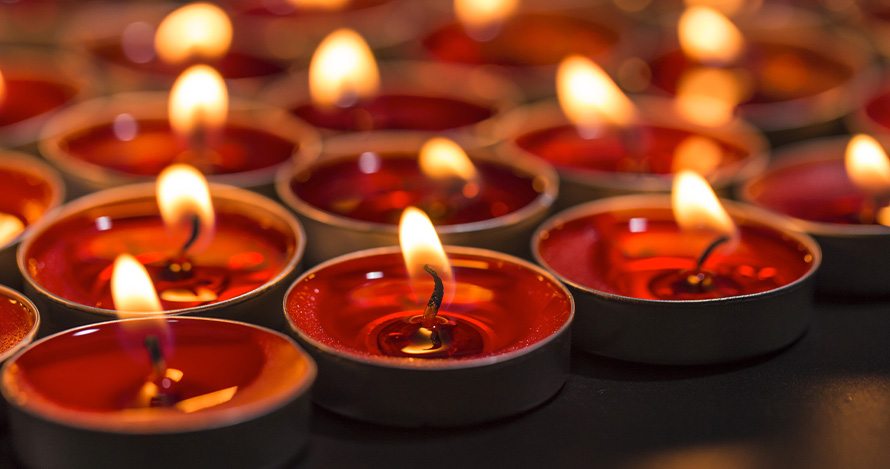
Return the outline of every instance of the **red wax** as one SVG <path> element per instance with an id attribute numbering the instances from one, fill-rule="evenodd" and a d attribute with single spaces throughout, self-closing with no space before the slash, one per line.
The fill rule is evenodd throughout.
<path id="1" fill-rule="evenodd" d="M 741 237 L 737 245 L 714 249 L 701 268 L 717 285 L 712 291 L 696 292 L 685 285 L 687 274 L 696 271 L 696 261 L 715 237 L 681 231 L 673 219 L 672 209 L 667 208 L 628 208 L 590 214 L 570 220 L 544 233 L 537 245 L 538 254 L 547 266 L 570 281 L 591 289 L 627 297 L 656 300 L 682 300 L 705 299 L 759 293 L 786 285 L 802 277 L 812 267 L 813 255 L 801 243 L 776 230 L 746 219 L 734 218 L 740 229 Z"/>
<path id="2" fill-rule="evenodd" d="M 534 131 L 516 137 L 515 142 L 519 147 L 546 160 L 559 169 L 645 174 L 669 175 L 673 173 L 671 169 L 677 146 L 686 139 L 699 134 L 685 130 L 653 125 L 648 125 L 637 127 L 624 136 L 613 127 L 591 138 L 586 138 L 580 134 L 574 125 L 563 125 Z M 735 164 L 751 155 L 745 149 L 712 136 L 706 136 L 719 144 L 722 150 L 721 167 Z"/>
<path id="3" fill-rule="evenodd" d="M 729 64 L 727 68 L 742 68 L 749 72 L 752 81 L 753 93 L 745 103 L 758 104 L 780 102 L 813 96 L 837 87 L 851 79 L 854 71 L 846 64 L 824 54 L 817 50 L 792 45 L 751 41 L 747 45 L 745 52 L 735 63 Z M 681 51 L 677 50 L 660 57 L 650 63 L 653 85 L 674 95 L 679 78 L 689 70 L 701 66 L 698 62 L 688 59 Z"/>
<path id="4" fill-rule="evenodd" d="M 61 150 L 75 158 L 105 168 L 135 176 L 155 176 L 172 163 L 177 162 L 190 163 L 200 168 L 204 174 L 231 174 L 274 167 L 290 159 L 295 149 L 294 143 L 264 130 L 231 123 L 226 125 L 217 143 L 211 147 L 211 158 L 199 161 L 191 160 L 184 155 L 188 149 L 187 141 L 174 133 L 166 119 L 146 119 L 136 119 L 134 134 L 116 132 L 113 123 L 104 123 L 72 132 L 62 137 L 59 142 Z"/>
<path id="5" fill-rule="evenodd" d="M 294 176 L 290 186 L 296 196 L 316 208 L 356 220 L 397 225 L 403 210 L 409 206 L 416 206 L 426 211 L 436 225 L 450 225 L 476 222 L 507 215 L 532 203 L 540 194 L 538 189 L 541 185 L 534 176 L 517 171 L 503 164 L 478 159 L 473 161 L 479 175 L 478 192 L 469 197 L 462 191 L 465 186 L 457 179 L 438 181 L 424 175 L 418 166 L 416 153 L 388 153 L 372 154 L 366 153 L 320 163 Z"/>
<path id="6" fill-rule="evenodd" d="M 48 417 L 81 426 L 119 426 L 124 432 L 145 428 L 163 429 L 165 424 L 183 429 L 201 422 L 209 426 L 209 419 L 236 420 L 247 414 L 268 411 L 294 395 L 294 390 L 306 381 L 308 363 L 293 345 L 283 337 L 260 328 L 238 323 L 189 318 L 161 319 L 103 323 L 69 331 L 36 344 L 17 358 L 2 377 L 9 396 L 19 404 Z M 132 398 L 152 374 L 151 362 L 141 343 L 148 334 L 160 338 L 167 368 L 182 371 L 182 377 L 175 385 L 183 400 L 237 386 L 235 394 L 226 402 L 190 413 L 168 408 L 133 408 Z"/>
<path id="7" fill-rule="evenodd" d="M 865 111 L 867 116 L 874 122 L 883 128 L 890 130 L 890 91 L 878 95 L 872 99 L 866 104 Z"/>
<path id="8" fill-rule="evenodd" d="M 436 58 L 443 61 L 478 65 L 491 64 L 510 66 L 539 66 L 556 64 L 567 56 L 573 54 L 596 56 L 611 48 L 618 40 L 618 34 L 605 27 L 577 17 L 557 14 L 517 14 L 506 20 L 495 37 L 488 41 L 480 42 L 468 36 L 462 24 L 454 23 L 435 31 L 423 40 L 424 47 Z"/>
<path id="9" fill-rule="evenodd" d="M 225 78 L 230 79 L 265 77 L 286 72 L 286 66 L 251 54 L 231 50 L 215 61 L 206 62 L 213 67 Z M 119 41 L 110 41 L 89 46 L 89 52 L 103 60 L 119 66 L 142 72 L 158 74 L 174 77 L 179 75 L 195 62 L 174 65 L 165 63 L 152 53 L 152 58 L 145 62 L 133 62 L 125 53 Z"/>
<path id="10" fill-rule="evenodd" d="M 295 5 L 292 0 L 242 0 L 239 5 L 232 8 L 235 11 L 239 11 L 240 14 L 254 16 L 264 16 L 277 17 L 281 16 L 300 17 L 310 17 L 330 15 L 338 15 L 344 12 L 348 12 L 370 8 L 392 2 L 394 0 L 350 0 L 343 6 L 335 9 L 317 8 L 301 8 Z"/>
<path id="11" fill-rule="evenodd" d="M 16 299 L 10 296 L 0 292 L 0 357 L 4 353 L 22 341 L 31 331 L 35 323 L 36 313 L 28 306 Z"/>
<path id="12" fill-rule="evenodd" d="M 444 97 L 403 94 L 388 94 L 357 102 L 349 107 L 326 109 L 317 107 L 309 103 L 296 106 L 289 110 L 296 116 L 317 127 L 345 131 L 391 130 L 413 130 L 442 131 L 476 124 L 489 118 L 495 113 L 493 109 L 464 101 Z"/>
<path id="13" fill-rule="evenodd" d="M 801 219 L 819 222 L 842 224 L 863 224 L 860 214 L 865 210 L 866 197 L 847 176 L 842 155 L 838 154 L 836 159 L 817 159 L 783 167 L 772 170 L 758 178 L 749 188 L 749 195 L 754 202 L 775 211 Z M 887 205 L 887 200 L 881 205 Z"/>
<path id="14" fill-rule="evenodd" d="M 78 89 L 72 85 L 44 78 L 34 78 L 10 76 L 3 81 L 6 88 L 5 96 L 0 103 L 0 127 L 14 124 L 37 116 L 56 109 L 68 104 L 77 93 Z"/>
<path id="15" fill-rule="evenodd" d="M 295 284 L 285 299 L 285 311 L 294 325 L 313 340 L 342 352 L 364 356 L 383 356 L 379 341 L 381 324 L 413 317 L 422 313 L 433 288 L 433 281 L 420 282 L 416 294 L 411 288 L 401 254 L 397 252 L 348 259 L 325 267 Z M 455 283 L 445 283 L 445 299 L 437 317 L 462 324 L 480 334 L 482 349 L 461 355 L 462 349 L 455 336 L 456 352 L 452 357 L 457 360 L 493 356 L 529 347 L 551 336 L 565 324 L 571 313 L 570 300 L 559 286 L 532 270 L 504 259 L 450 251 L 449 257 L 454 273 Z M 419 354 L 416 358 L 442 358 L 441 354 L 432 357 Z M 475 347 L 477 339 L 470 339 L 471 345 Z"/>
<path id="16" fill-rule="evenodd" d="M 34 172 L 21 169 L 16 166 L 4 166 L 3 160 L 0 160 L 0 212 L 17 217 L 26 226 L 32 224 L 49 209 L 57 196 L 54 188 L 49 181 L 34 174 Z"/>
<path id="17" fill-rule="evenodd" d="M 148 268 L 166 311 L 219 302 L 251 292 L 279 275 L 295 254 L 298 240 L 282 226 L 283 222 L 252 206 L 227 198 L 213 197 L 216 216 L 216 230 L 212 243 L 204 250 L 189 254 L 193 275 L 190 279 L 172 281 L 163 274 L 170 260 L 189 237 L 189 233 L 170 233 L 162 223 L 155 198 L 147 196 L 128 200 L 110 201 L 67 216 L 36 235 L 25 255 L 28 271 L 35 282 L 56 296 L 84 305 L 113 310 L 110 289 L 110 277 L 113 262 L 117 255 L 127 253 L 134 255 Z M 185 289 L 194 296 L 178 300 L 167 300 L 164 290 Z M 211 291 L 216 298 L 206 296 Z"/>

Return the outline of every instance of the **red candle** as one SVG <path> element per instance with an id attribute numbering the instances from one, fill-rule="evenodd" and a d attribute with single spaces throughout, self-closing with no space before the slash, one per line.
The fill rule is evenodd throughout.
<path id="1" fill-rule="evenodd" d="M 19 251 L 19 264 L 24 273 L 27 294 L 46 304 L 47 323 L 55 327 L 85 324 L 113 316 L 110 286 L 112 263 L 118 254 L 129 253 L 146 266 L 160 295 L 163 308 L 168 312 L 210 315 L 223 318 L 234 317 L 261 324 L 277 325 L 280 320 L 256 303 L 275 302 L 275 293 L 287 287 L 282 282 L 295 275 L 305 244 L 301 228 L 291 214 L 270 200 L 247 191 L 223 186 L 211 186 L 216 223 L 210 240 L 206 228 L 201 228 L 199 241 L 208 243 L 199 250 L 189 249 L 190 230 L 171 230 L 162 219 L 154 191 L 154 185 L 145 184 L 112 189 L 79 199 L 51 220 L 42 221 Z"/>
<path id="2" fill-rule="evenodd" d="M 550 207 L 556 195 L 556 176 L 552 168 L 545 163 L 521 157 L 511 160 L 491 156 L 481 151 L 472 152 L 472 160 L 454 143 L 442 138 L 433 139 L 423 145 L 408 137 L 402 138 L 334 142 L 326 148 L 333 153 L 326 157 L 281 172 L 277 187 L 279 197 L 304 218 L 314 248 L 307 254 L 307 262 L 319 262 L 354 250 L 397 244 L 397 224 L 402 211 L 409 206 L 418 206 L 429 214 L 448 243 L 498 249 L 519 255 L 526 254 L 528 236 Z M 436 156 L 444 159 L 444 169 L 425 162 Z"/>
<path id="3" fill-rule="evenodd" d="M 407 426 L 427 425 L 440 426 L 467 425 L 505 416 L 536 406 L 562 385 L 569 344 L 562 342 L 573 313 L 572 300 L 563 287 L 544 272 L 519 259 L 491 251 L 439 246 L 430 220 L 413 207 L 406 210 L 401 222 L 401 252 L 395 247 L 356 252 L 318 266 L 296 281 L 285 297 L 285 313 L 295 337 L 318 359 L 321 372 L 316 402 L 330 409 L 364 420 Z M 461 400 L 447 397 L 461 394 Z"/>
<path id="4" fill-rule="evenodd" d="M 40 341 L 3 367 L 0 389 L 12 408 L 11 431 L 19 459 L 30 466 L 43 467 L 66 465 L 98 467 L 123 467 L 134 463 L 186 468 L 196 461 L 212 465 L 275 465 L 284 463 L 300 450 L 307 440 L 308 390 L 315 378 L 315 364 L 287 338 L 272 331 L 240 323 L 198 318 L 169 318 L 116 321 L 70 330 Z M 161 383 L 165 394 L 149 403 L 143 397 L 157 369 L 143 343 L 150 336 L 160 342 L 164 365 Z M 256 425 L 264 425 L 268 432 L 256 433 Z M 39 447 L 30 443 L 40 440 Z"/>
<path id="5" fill-rule="evenodd" d="M 0 286 L 0 363 L 1 363 L 31 342 L 39 327 L 39 319 L 36 307 L 22 295 L 4 286 Z"/>

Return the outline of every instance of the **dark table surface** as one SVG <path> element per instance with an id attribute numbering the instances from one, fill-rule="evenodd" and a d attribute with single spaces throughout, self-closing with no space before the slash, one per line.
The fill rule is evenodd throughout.
<path id="1" fill-rule="evenodd" d="M 300 468 L 378 467 L 397 468 L 545 467 L 708 468 L 890 468 L 890 300 L 864 301 L 821 298 L 816 304 L 812 326 L 800 340 L 779 352 L 758 359 L 729 365 L 702 367 L 655 367 L 616 361 L 574 351 L 570 376 L 562 390 L 552 400 L 525 414 L 484 425 L 446 430 L 407 430 L 362 423 L 316 408 L 313 415 L 309 447 L 291 466 Z M 6 434 L 0 441 L 0 467 L 16 467 Z"/>

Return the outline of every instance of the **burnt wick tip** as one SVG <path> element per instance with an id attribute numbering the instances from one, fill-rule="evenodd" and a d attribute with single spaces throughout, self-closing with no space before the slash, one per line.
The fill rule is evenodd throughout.
<path id="1" fill-rule="evenodd" d="M 143 344 L 147 351 L 155 374 L 159 375 L 163 375 L 166 370 L 165 360 L 162 353 L 158 337 L 154 335 L 149 335 L 144 338 Z"/>
<path id="2" fill-rule="evenodd" d="M 423 314 L 421 325 L 425 328 L 432 330 L 435 330 L 437 325 L 436 316 L 444 298 L 444 286 L 442 280 L 435 271 L 429 264 L 425 264 L 423 269 L 433 277 L 434 283 L 434 288 Z"/>
<path id="3" fill-rule="evenodd" d="M 719 245 L 729 241 L 730 237 L 726 236 L 722 236 L 714 240 L 702 253 L 698 259 L 696 265 L 696 270 L 700 270 L 702 266 L 707 259 Z"/>

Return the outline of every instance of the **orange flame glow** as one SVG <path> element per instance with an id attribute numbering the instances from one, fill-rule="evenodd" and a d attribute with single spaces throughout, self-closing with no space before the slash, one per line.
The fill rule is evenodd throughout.
<path id="1" fill-rule="evenodd" d="M 193 244 L 193 250 L 200 251 L 213 239 L 215 224 L 215 216 L 208 184 L 203 175 L 193 167 L 182 164 L 176 164 L 168 167 L 159 175 L 157 182 L 157 199 L 161 214 L 165 224 L 171 232 L 189 234 L 193 231 L 196 216 L 199 223 L 199 237 Z"/>
<path id="2" fill-rule="evenodd" d="M 423 173 L 429 177 L 436 178 L 456 176 L 466 181 L 471 181 L 477 177 L 477 170 L 467 155 L 459 145 L 449 139 L 440 137 L 431 139 L 424 144 L 419 153 L 419 164 Z"/>
<path id="3" fill-rule="evenodd" d="M 890 162 L 886 153 L 879 143 L 872 137 L 862 134 L 858 134 L 851 139 L 847 147 L 845 158 L 845 166 L 848 175 L 857 187 L 866 192 L 873 195 L 890 191 Z"/>
<path id="4" fill-rule="evenodd" d="M 374 96 L 379 88 L 379 73 L 375 59 L 368 45 L 360 35 L 352 30 L 343 28 L 335 31 L 326 37 L 318 47 L 312 57 L 309 69 L 309 86 L 312 102 L 319 106 L 347 106 L 359 99 Z"/>
<path id="5" fill-rule="evenodd" d="M 170 95 L 168 109 L 170 124 L 176 132 L 187 137 L 191 136 L 194 131 L 214 131 L 222 128 L 225 124 L 228 111 L 228 95 L 225 83 L 219 73 L 211 67 L 204 65 L 196 65 L 183 72 L 173 85 Z"/>
<path id="6" fill-rule="evenodd" d="M 451 268 L 435 229 L 429 217 L 422 211 L 414 207 L 409 207 L 404 210 L 400 220 L 399 229 L 399 237 L 400 245 L 407 270 L 412 280 L 428 279 L 429 275 L 423 270 L 424 265 L 428 264 L 435 269 L 443 281 L 451 280 L 452 276 Z"/>
<path id="7" fill-rule="evenodd" d="M 678 84 L 675 103 L 676 109 L 684 118 L 699 125 L 714 127 L 724 125 L 733 120 L 735 106 L 742 101 L 745 87 L 740 76 L 731 71 L 719 69 L 699 68 L 690 71 L 682 76 Z"/>
<path id="8" fill-rule="evenodd" d="M 616 125 L 627 126 L 632 122 L 636 113 L 634 106 L 624 93 L 600 67 L 588 59 L 576 55 L 566 58 L 561 62 L 557 71 L 557 92 L 560 105 L 568 119 L 580 128 L 596 128 L 604 119 Z"/>
<path id="9" fill-rule="evenodd" d="M 744 48 L 744 40 L 741 33 L 730 20 L 716 10 L 706 7 L 692 7 L 685 10 L 679 21 L 678 31 L 680 44 L 684 52 L 689 56 L 699 61 L 719 65 L 726 64 L 739 56 Z"/>
<path id="10" fill-rule="evenodd" d="M 469 31 L 483 31 L 487 29 L 497 27 L 518 8 L 519 0 L 454 0 L 454 7 L 455 14 L 459 22 Z"/>
<path id="11" fill-rule="evenodd" d="M 698 174 L 692 171 L 685 170 L 678 173 L 675 178 L 672 193 L 672 205 L 675 218 L 681 229 L 688 231 L 704 230 L 713 231 L 722 235 L 735 237 L 738 229 L 706 180 Z"/>
<path id="12" fill-rule="evenodd" d="M 144 313 L 161 312 L 162 308 L 152 281 L 144 266 L 134 257 L 128 254 L 121 254 L 115 259 L 111 279 L 111 289 L 114 306 L 121 317 L 128 316 L 122 313 Z"/>
<path id="13" fill-rule="evenodd" d="M 216 59 L 224 55 L 229 49 L 232 38 L 232 25 L 227 15 L 221 8 L 209 3 L 194 3 L 182 7 L 169 14 L 158 27 L 155 37 L 155 48 L 159 57 L 167 63 L 178 64 L 197 59 L 210 60 Z"/>

